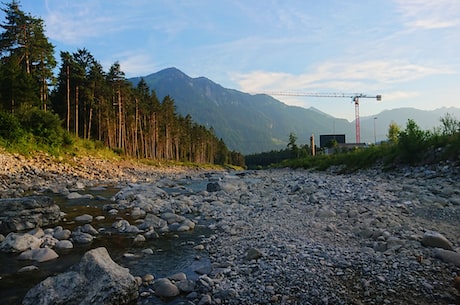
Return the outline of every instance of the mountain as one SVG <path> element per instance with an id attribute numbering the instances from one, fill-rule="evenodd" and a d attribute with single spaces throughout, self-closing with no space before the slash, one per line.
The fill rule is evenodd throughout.
<path id="1" fill-rule="evenodd" d="M 408 119 L 413 119 L 422 130 L 433 130 L 433 128 L 442 126 L 440 119 L 449 114 L 453 116 L 458 120 L 460 120 L 460 109 L 452 107 L 448 108 L 443 107 L 433 110 L 423 110 L 412 108 L 399 108 L 390 110 L 386 110 L 376 115 L 365 117 L 361 117 L 360 123 L 361 127 L 361 139 L 365 142 L 374 142 L 374 122 L 375 124 L 375 132 L 377 141 L 385 140 L 387 136 L 389 124 L 393 122 L 400 126 L 403 130 L 406 126 Z"/>
<path id="2" fill-rule="evenodd" d="M 177 108 L 177 112 L 184 116 L 190 114 L 195 122 L 214 129 L 217 136 L 223 139 L 229 148 L 246 154 L 285 148 L 291 131 L 297 135 L 299 144 L 309 143 L 310 137 L 313 133 L 319 144 L 319 134 L 336 132 L 347 134 L 348 139 L 354 138 L 354 128 L 346 119 L 337 119 L 316 109 L 309 109 L 293 106 L 289 106 L 267 95 L 262 94 L 252 95 L 235 90 L 225 88 L 204 77 L 192 78 L 175 68 L 169 68 L 143 77 L 150 88 L 155 91 L 160 101 L 165 95 L 170 95 L 174 100 Z M 141 77 L 129 79 L 135 86 L 140 81 Z"/>
<path id="3" fill-rule="evenodd" d="M 223 140 L 230 149 L 246 154 L 254 153 L 286 148 L 290 132 L 295 133 L 298 138 L 297 144 L 310 143 L 310 137 L 313 133 L 318 146 L 320 134 L 346 134 L 346 142 L 355 142 L 355 123 L 342 119 L 336 118 L 317 109 L 312 107 L 308 109 L 300 107 L 287 105 L 267 95 L 262 94 L 252 95 L 232 89 L 225 88 L 204 77 L 192 78 L 175 68 L 168 68 L 142 78 L 161 100 L 167 95 L 171 96 L 175 102 L 177 112 L 184 116 L 190 114 L 195 122 L 213 129 L 216 135 Z M 404 128 L 409 118 L 414 120 L 423 130 L 431 130 L 435 126 L 441 126 L 440 119 L 448 112 L 460 120 L 460 108 L 443 108 L 431 111 L 426 111 L 409 108 L 401 108 L 392 110 L 387 110 L 375 115 L 361 118 L 361 141 L 369 143 L 385 140 L 389 125 L 392 121 Z M 128 79 L 136 86 L 142 77 Z"/>

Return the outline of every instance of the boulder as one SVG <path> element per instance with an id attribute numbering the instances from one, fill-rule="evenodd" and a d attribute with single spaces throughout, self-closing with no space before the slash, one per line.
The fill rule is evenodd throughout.
<path id="1" fill-rule="evenodd" d="M 119 233 L 136 233 L 140 232 L 139 228 L 135 226 L 130 224 L 127 220 L 122 219 L 117 221 L 112 224 L 112 228 L 117 229 Z"/>
<path id="2" fill-rule="evenodd" d="M 165 278 L 161 278 L 156 280 L 153 282 L 153 288 L 156 296 L 161 297 L 174 297 L 180 294 L 179 288 L 170 281 L 169 279 Z"/>
<path id="3" fill-rule="evenodd" d="M 55 248 L 58 249 L 72 249 L 73 247 L 73 245 L 71 241 L 67 240 L 60 240 L 55 244 Z"/>
<path id="4" fill-rule="evenodd" d="M 42 242 L 41 246 L 39 247 L 46 247 L 53 248 L 55 245 L 59 240 L 55 238 L 51 235 L 44 235 L 44 236 L 40 238 Z"/>
<path id="5" fill-rule="evenodd" d="M 41 248 L 29 250 L 26 251 L 21 253 L 18 258 L 20 260 L 31 260 L 39 262 L 43 262 L 51 260 L 58 258 L 58 254 L 53 250 L 45 247 L 46 248 Z"/>
<path id="6" fill-rule="evenodd" d="M 75 217 L 75 221 L 84 223 L 88 223 L 92 222 L 93 218 L 93 216 L 86 214 L 85 214 Z"/>
<path id="7" fill-rule="evenodd" d="M 94 236 L 99 234 L 99 232 L 90 224 L 86 224 L 82 226 L 80 230 L 81 230 L 81 232 L 89 234 Z"/>
<path id="8" fill-rule="evenodd" d="M 54 230 L 53 235 L 53 237 L 59 240 L 64 240 L 69 239 L 71 235 L 71 231 L 67 229 L 63 229 L 62 227 L 58 227 Z"/>
<path id="9" fill-rule="evenodd" d="M 176 281 L 176 285 L 181 292 L 188 293 L 194 291 L 195 287 L 196 286 L 194 281 L 185 279 L 177 282 Z"/>
<path id="10" fill-rule="evenodd" d="M 174 213 L 170 212 L 166 212 L 162 214 L 161 217 L 163 219 L 169 224 L 175 223 L 179 223 L 185 220 L 185 217 L 181 215 L 178 215 Z"/>
<path id="11" fill-rule="evenodd" d="M 14 252 L 12 253 L 22 252 L 27 250 L 39 248 L 42 243 L 42 240 L 34 236 L 27 233 L 12 233 L 14 232 L 8 234 L 6 238 L 1 242 L 0 246 L 0 250 L 6 252 Z"/>
<path id="12" fill-rule="evenodd" d="M 167 222 L 154 214 L 148 213 L 145 218 L 143 223 L 139 225 L 139 228 L 144 230 L 147 229 L 151 228 L 154 229 L 159 229 L 167 226 Z"/>
<path id="13" fill-rule="evenodd" d="M 54 200 L 46 196 L 29 196 L 31 197 L 16 198 L 0 199 L 0 233 L 7 233 L 20 231 L 53 224 L 61 220 L 61 212 L 59 206 L 55 204 Z"/>
<path id="14" fill-rule="evenodd" d="M 207 185 L 206 190 L 209 192 L 216 192 L 221 190 L 222 189 L 220 184 L 217 182 L 209 182 Z"/>
<path id="15" fill-rule="evenodd" d="M 138 284 L 134 277 L 130 274 L 128 269 L 120 266 L 113 261 L 105 248 L 101 247 L 86 252 L 79 263 L 70 271 L 60 274 L 56 276 L 47 278 L 31 289 L 27 293 L 23 300 L 23 305 L 46 305 L 50 304 L 59 305 L 63 304 L 72 305 L 92 304 L 105 305 L 117 305 L 128 304 L 137 299 L 138 295 Z"/>
<path id="16" fill-rule="evenodd" d="M 440 233 L 433 231 L 428 231 L 426 232 L 425 232 L 423 237 L 421 241 L 421 244 L 426 247 L 443 248 L 441 249 L 449 250 L 453 250 L 453 246 L 451 242 L 445 237 Z"/>
<path id="17" fill-rule="evenodd" d="M 459 267 L 460 267 L 460 253 L 454 251 L 446 250 L 441 248 L 437 248 L 436 250 L 435 248 L 435 253 L 436 257 L 437 257 L 448 263 L 450 263 Z"/>
<path id="18" fill-rule="evenodd" d="M 74 243 L 85 244 L 93 242 L 94 236 L 90 235 L 90 234 L 78 231 L 74 231 L 73 233 L 72 231 L 72 239 Z"/>
<path id="19" fill-rule="evenodd" d="M 77 192 L 71 192 L 67 195 L 67 199 L 71 200 L 78 199 L 93 199 L 94 197 L 90 194 L 83 194 L 85 195 L 80 194 Z"/>

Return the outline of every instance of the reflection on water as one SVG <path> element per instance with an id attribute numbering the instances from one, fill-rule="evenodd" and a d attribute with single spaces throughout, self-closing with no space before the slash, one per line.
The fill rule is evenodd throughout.
<path id="1" fill-rule="evenodd" d="M 133 220 L 126 215 L 119 215 L 113 216 L 109 215 L 102 210 L 103 205 L 111 202 L 107 200 L 119 190 L 114 188 L 105 188 L 84 192 L 93 194 L 94 199 L 83 199 L 67 200 L 60 196 L 53 196 L 55 200 L 60 206 L 62 211 L 66 213 L 66 220 L 59 224 L 68 229 L 73 230 L 78 224 L 72 220 L 78 215 L 89 214 L 95 216 L 102 215 L 106 218 L 101 221 L 95 221 L 91 223 L 97 230 L 104 229 L 90 245 L 83 245 L 75 244 L 73 249 L 61 251 L 57 250 L 60 258 L 47 262 L 41 263 L 17 260 L 18 254 L 13 254 L 0 252 L 0 304 L 20 304 L 24 295 L 28 290 L 47 277 L 67 271 L 71 266 L 78 263 L 85 252 L 91 249 L 99 247 L 106 247 L 113 260 L 122 266 L 127 267 L 134 276 L 142 276 L 148 273 L 153 274 L 156 278 L 168 276 L 183 271 L 189 279 L 195 279 L 199 276 L 194 271 L 201 267 L 210 265 L 209 258 L 202 252 L 194 249 L 194 246 L 200 243 L 203 237 L 208 237 L 211 231 L 202 225 L 197 225 L 193 231 L 176 234 L 168 234 L 154 240 L 148 240 L 140 244 L 133 244 L 134 235 L 114 233 L 110 227 L 117 217 L 122 216 L 133 224 Z M 18 273 L 19 268 L 34 264 L 40 270 Z M 141 251 L 148 248 L 152 249 L 154 254 L 146 254 Z M 126 253 L 133 254 L 126 257 Z"/>

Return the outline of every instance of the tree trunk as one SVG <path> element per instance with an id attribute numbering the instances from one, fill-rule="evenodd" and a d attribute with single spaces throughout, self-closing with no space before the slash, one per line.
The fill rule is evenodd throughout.
<path id="1" fill-rule="evenodd" d="M 77 85 L 75 89 L 75 133 L 76 137 L 79 137 L 78 131 L 79 125 L 78 127 L 79 115 L 79 111 L 78 107 L 79 101 L 79 86 Z"/>
<path id="2" fill-rule="evenodd" d="M 119 122 L 118 131 L 118 148 L 122 148 L 122 106 L 121 93 L 119 89 L 118 92 L 118 118 Z"/>
<path id="3" fill-rule="evenodd" d="M 66 90 L 67 108 L 67 130 L 69 133 L 70 129 L 70 107 L 71 109 L 70 102 L 70 76 L 69 65 L 67 65 L 66 70 L 66 78 L 67 76 L 66 83 Z"/>

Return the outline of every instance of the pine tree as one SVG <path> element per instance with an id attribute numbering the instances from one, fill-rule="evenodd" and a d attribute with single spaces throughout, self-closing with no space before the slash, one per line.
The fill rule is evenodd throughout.
<path id="1" fill-rule="evenodd" d="M 0 25 L 3 31 L 0 35 L 0 49 L 2 77 L 2 83 L 7 84 L 2 87 L 2 97 L 6 97 L 9 101 L 5 103 L 4 99 L 2 104 L 9 103 L 11 111 L 23 105 L 27 107 L 34 106 L 39 106 L 46 111 L 48 96 L 48 86 L 53 80 L 53 75 L 52 71 L 56 64 L 54 56 L 54 47 L 48 40 L 44 33 L 44 27 L 43 20 L 24 13 L 21 9 L 18 1 L 14 0 L 3 9 L 6 16 L 5 22 Z"/>

